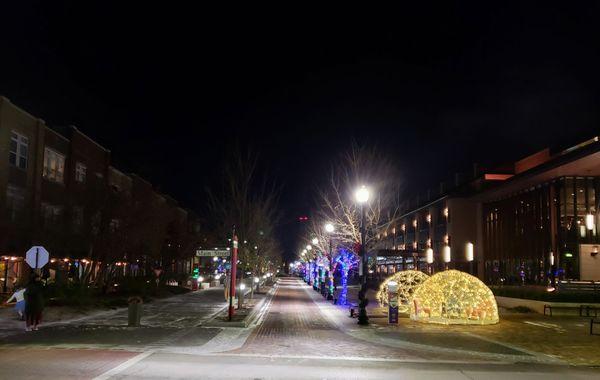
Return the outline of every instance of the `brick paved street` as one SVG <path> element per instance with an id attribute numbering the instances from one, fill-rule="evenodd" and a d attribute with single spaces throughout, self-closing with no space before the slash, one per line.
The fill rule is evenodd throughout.
<path id="1" fill-rule="evenodd" d="M 208 319 L 223 307 L 222 288 L 175 297 L 145 306 L 144 327 L 126 328 L 124 311 L 98 315 L 48 326 L 37 332 L 27 333 L 15 331 L 0 343 L 0 378 L 22 378 L 109 379 L 167 378 L 171 379 L 206 378 L 254 379 L 258 378 L 321 379 L 426 377 L 450 379 L 519 377 L 524 378 L 573 378 L 586 379 L 600 376 L 597 370 L 582 367 L 574 369 L 557 360 L 524 349 L 525 345 L 503 344 L 502 331 L 516 332 L 520 328 L 548 330 L 550 325 L 529 324 L 509 318 L 498 325 L 486 329 L 480 326 L 454 327 L 417 324 L 403 317 L 399 326 L 389 328 L 383 319 L 374 317 L 369 327 L 359 327 L 354 319 L 348 317 L 346 308 L 333 305 L 297 278 L 281 278 L 257 313 L 258 320 L 247 327 L 211 327 Z M 541 332 L 536 337 L 542 348 L 549 339 L 542 339 Z M 372 308 L 373 316 L 383 313 Z M 564 335 L 559 329 L 553 335 Z M 532 335 L 522 339 L 532 340 Z"/>

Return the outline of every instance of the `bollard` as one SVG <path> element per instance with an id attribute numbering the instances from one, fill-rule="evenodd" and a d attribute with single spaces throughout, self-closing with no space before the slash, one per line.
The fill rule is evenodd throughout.
<path id="1" fill-rule="evenodd" d="M 128 310 L 128 327 L 138 327 L 140 326 L 142 307 L 142 301 L 141 297 L 130 297 L 128 301 L 129 301 Z"/>

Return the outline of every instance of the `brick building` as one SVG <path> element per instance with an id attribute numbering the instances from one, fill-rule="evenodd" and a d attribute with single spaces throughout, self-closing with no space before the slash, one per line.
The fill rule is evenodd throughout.
<path id="1" fill-rule="evenodd" d="M 141 274 L 148 273 L 150 268 L 163 264 L 173 271 L 191 269 L 178 261 L 188 263 L 195 252 L 195 238 L 200 232 L 195 228 L 197 219 L 188 218 L 188 212 L 179 206 L 176 200 L 155 190 L 152 184 L 134 174 L 126 174 L 111 166 L 111 153 L 74 126 L 50 128 L 41 120 L 16 107 L 6 98 L 0 96 L 0 258 L 0 280 L 10 287 L 11 282 L 28 272 L 22 260 L 26 250 L 33 245 L 44 245 L 49 251 L 54 261 L 48 266 L 58 270 L 76 263 L 118 263 Z M 8 272 L 8 282 L 3 275 Z"/>

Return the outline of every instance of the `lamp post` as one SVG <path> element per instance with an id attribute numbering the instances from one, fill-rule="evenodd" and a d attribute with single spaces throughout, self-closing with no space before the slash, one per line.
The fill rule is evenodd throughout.
<path id="1" fill-rule="evenodd" d="M 360 253 L 359 253 L 361 261 L 360 273 L 361 288 L 359 294 L 359 306 L 358 325 L 369 325 L 366 309 L 368 302 L 366 295 L 367 289 L 367 275 L 366 273 L 368 265 L 365 248 L 366 232 L 366 214 L 365 205 L 368 201 L 370 196 L 369 190 L 364 186 L 355 191 L 355 199 L 360 205 L 361 218 L 360 231 L 361 236 L 360 249 Z"/>
<path id="2" fill-rule="evenodd" d="M 333 225 L 334 224 L 328 223 L 325 226 L 325 230 L 329 235 L 329 250 L 330 260 L 329 285 L 329 289 L 327 297 L 327 300 L 332 300 L 334 299 L 333 292 L 334 285 L 333 283 L 334 279 L 332 271 L 333 269 L 333 258 L 332 239 L 333 241 L 332 233 L 333 233 L 335 229 Z"/>

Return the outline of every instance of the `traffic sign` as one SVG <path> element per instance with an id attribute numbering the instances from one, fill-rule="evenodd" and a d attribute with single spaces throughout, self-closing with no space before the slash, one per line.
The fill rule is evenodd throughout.
<path id="1" fill-rule="evenodd" d="M 42 246 L 32 246 L 26 253 L 26 258 L 25 260 L 30 267 L 34 269 L 39 269 L 43 267 L 48 263 L 49 259 L 49 254 L 47 250 Z"/>
<path id="2" fill-rule="evenodd" d="M 225 249 L 209 250 L 202 250 L 198 249 L 197 251 L 196 249 L 196 256 L 199 257 L 229 257 L 230 255 L 230 251 Z"/>

